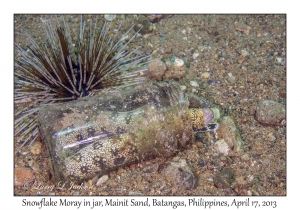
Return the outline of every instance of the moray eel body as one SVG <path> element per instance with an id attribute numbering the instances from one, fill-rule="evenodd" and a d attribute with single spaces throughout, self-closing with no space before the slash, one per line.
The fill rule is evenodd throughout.
<path id="1" fill-rule="evenodd" d="M 213 113 L 208 107 L 202 107 L 190 109 L 188 99 L 181 91 L 178 83 L 171 81 L 165 82 L 154 83 L 144 86 L 138 86 L 131 90 L 111 93 L 104 93 L 98 96 L 89 97 L 79 100 L 71 102 L 44 106 L 39 113 L 39 124 L 41 132 L 49 150 L 53 164 L 54 176 L 56 180 L 75 181 L 79 182 L 85 180 L 90 179 L 97 175 L 102 175 L 112 170 L 145 160 L 149 158 L 162 156 L 167 157 L 173 155 L 179 147 L 184 147 L 188 142 L 193 140 L 194 133 L 206 127 L 213 118 Z"/>

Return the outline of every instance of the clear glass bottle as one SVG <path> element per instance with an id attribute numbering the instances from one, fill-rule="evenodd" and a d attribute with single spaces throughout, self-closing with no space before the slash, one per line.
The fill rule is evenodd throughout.
<path id="1" fill-rule="evenodd" d="M 148 158 L 162 156 L 167 157 L 172 155 L 179 147 L 183 147 L 194 138 L 194 133 L 209 123 L 213 118 L 213 113 L 208 107 L 201 107 L 190 109 L 188 97 L 181 91 L 178 83 L 174 81 L 161 82 L 139 85 L 132 89 L 128 90 L 110 92 L 70 102 L 46 106 L 42 107 L 39 113 L 39 122 L 40 130 L 49 150 L 53 165 L 54 175 L 56 180 L 80 181 L 93 178 L 96 175 L 102 175 L 117 168 L 144 160 Z"/>

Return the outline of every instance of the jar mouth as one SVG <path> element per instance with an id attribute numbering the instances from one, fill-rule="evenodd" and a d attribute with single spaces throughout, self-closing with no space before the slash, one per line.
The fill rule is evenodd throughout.
<path id="1" fill-rule="evenodd" d="M 203 112 L 204 117 L 204 121 L 205 125 L 208 125 L 214 118 L 214 112 L 209 108 L 204 108 L 200 110 Z"/>

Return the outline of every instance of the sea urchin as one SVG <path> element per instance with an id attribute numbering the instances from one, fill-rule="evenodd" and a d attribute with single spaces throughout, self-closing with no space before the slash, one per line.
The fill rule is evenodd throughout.
<path id="1" fill-rule="evenodd" d="M 46 28 L 47 42 L 39 45 L 28 35 L 31 45 L 27 51 L 15 44 L 16 57 L 15 55 L 15 67 L 14 102 L 17 107 L 15 110 L 14 134 L 21 146 L 30 141 L 32 142 L 38 137 L 37 114 L 40 106 L 48 104 L 73 100 L 90 95 L 96 91 L 111 87 L 120 87 L 142 83 L 145 79 L 143 72 L 147 71 L 146 62 L 146 56 L 136 54 L 137 48 L 131 51 L 126 50 L 127 46 L 137 33 L 135 33 L 128 41 L 124 38 L 128 35 L 133 26 L 122 36 L 117 35 L 121 25 L 115 33 L 111 32 L 111 23 L 105 22 L 98 28 L 98 19 L 92 23 L 87 27 L 82 19 L 79 34 L 77 38 L 72 37 L 63 17 L 60 22 L 57 17 L 57 26 L 54 30 L 49 20 Z"/>

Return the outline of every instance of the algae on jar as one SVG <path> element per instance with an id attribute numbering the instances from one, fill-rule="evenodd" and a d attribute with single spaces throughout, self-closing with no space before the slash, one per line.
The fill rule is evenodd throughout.
<path id="1" fill-rule="evenodd" d="M 124 91 L 106 93 L 99 96 L 88 97 L 75 101 L 52 105 L 45 106 L 40 110 L 38 119 L 41 132 L 49 150 L 53 164 L 54 176 L 56 180 L 80 181 L 90 179 L 97 175 L 102 175 L 112 170 L 144 160 L 150 157 L 157 157 L 162 156 L 167 157 L 173 155 L 179 147 L 184 147 L 189 141 L 193 140 L 195 132 L 200 131 L 205 131 L 204 127 L 208 125 L 213 118 L 213 112 L 207 107 L 189 108 L 189 103 L 188 96 L 181 91 L 178 83 L 174 81 L 166 82 L 154 82 L 147 84 L 139 85 L 132 89 Z M 215 123 L 208 129 L 216 129 Z"/>

